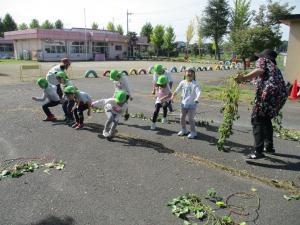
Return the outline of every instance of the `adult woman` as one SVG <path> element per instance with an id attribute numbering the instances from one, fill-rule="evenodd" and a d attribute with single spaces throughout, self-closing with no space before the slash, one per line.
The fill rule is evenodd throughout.
<path id="1" fill-rule="evenodd" d="M 255 79 L 256 93 L 254 104 L 251 117 L 251 122 L 253 130 L 254 142 L 254 150 L 248 156 L 249 159 L 256 159 L 264 157 L 263 151 L 265 150 L 268 153 L 275 153 L 273 142 L 273 129 L 271 119 L 277 116 L 280 110 L 284 104 L 288 96 L 281 71 L 278 69 L 276 60 L 277 54 L 274 50 L 266 49 L 264 51 L 258 54 L 254 54 L 258 57 L 256 64 L 256 68 L 245 76 L 239 75 L 236 79 L 237 82 L 241 82 L 253 79 Z"/>

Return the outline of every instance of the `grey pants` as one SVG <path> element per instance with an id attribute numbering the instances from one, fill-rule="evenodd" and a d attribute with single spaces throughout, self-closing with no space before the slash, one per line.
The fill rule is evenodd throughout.
<path id="1" fill-rule="evenodd" d="M 194 118 L 196 113 L 196 109 L 186 109 L 182 108 L 181 111 L 181 115 L 180 120 L 182 128 L 182 129 L 186 130 L 186 117 L 188 114 L 190 127 L 191 128 L 191 132 L 196 132 L 195 126 L 195 122 Z"/>
<path id="2" fill-rule="evenodd" d="M 111 111 L 107 111 L 106 114 L 108 119 L 105 124 L 104 130 L 105 132 L 109 132 L 110 135 L 113 135 L 118 124 L 118 119 L 117 115 L 112 113 Z"/>

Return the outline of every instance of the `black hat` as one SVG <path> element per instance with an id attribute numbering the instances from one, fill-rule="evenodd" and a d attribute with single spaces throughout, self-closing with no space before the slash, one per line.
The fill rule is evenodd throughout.
<path id="1" fill-rule="evenodd" d="M 276 63 L 276 61 L 277 53 L 275 51 L 268 49 L 263 50 L 261 53 L 257 53 L 254 55 L 260 58 L 265 58 L 269 59 L 274 62 Z"/>

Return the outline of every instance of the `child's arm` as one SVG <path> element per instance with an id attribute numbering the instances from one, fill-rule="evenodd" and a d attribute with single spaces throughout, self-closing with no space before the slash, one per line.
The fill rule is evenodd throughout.
<path id="1" fill-rule="evenodd" d="M 105 104 L 105 99 L 98 99 L 100 100 L 93 101 L 91 104 L 92 108 L 93 107 L 98 104 Z"/>
<path id="2" fill-rule="evenodd" d="M 173 100 L 177 94 L 178 92 L 182 90 L 183 84 L 184 83 L 180 82 L 176 89 L 173 93 L 171 97 L 171 100 Z"/>
<path id="3" fill-rule="evenodd" d="M 195 102 L 198 103 L 199 103 L 199 99 L 201 94 L 201 90 L 199 85 L 196 85 L 195 87 L 196 97 Z"/>
<path id="4" fill-rule="evenodd" d="M 46 97 L 45 93 L 44 92 L 42 97 L 32 97 L 32 100 L 38 101 L 43 102 L 41 101 L 45 101 Z"/>
<path id="5" fill-rule="evenodd" d="M 90 116 L 91 115 L 92 103 L 90 100 L 87 104 L 88 104 L 88 108 L 87 115 Z"/>
<path id="6" fill-rule="evenodd" d="M 172 95 L 171 91 L 169 94 L 164 96 L 160 98 L 160 101 L 164 101 L 166 99 L 171 97 Z"/>

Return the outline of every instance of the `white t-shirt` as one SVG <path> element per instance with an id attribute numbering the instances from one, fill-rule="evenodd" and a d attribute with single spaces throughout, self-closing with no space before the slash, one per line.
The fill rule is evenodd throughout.
<path id="1" fill-rule="evenodd" d="M 125 76 L 127 75 L 122 75 L 118 81 L 113 81 L 115 88 L 115 94 L 118 91 L 122 90 L 123 91 L 127 92 L 128 95 L 131 96 L 131 93 L 127 77 Z"/>
<path id="2" fill-rule="evenodd" d="M 54 85 L 58 85 L 59 83 L 57 79 L 56 78 L 56 73 L 60 71 L 62 71 L 60 65 L 57 65 L 53 67 L 48 71 L 46 78 L 48 82 L 49 83 Z"/>
<path id="3" fill-rule="evenodd" d="M 128 104 L 125 102 L 122 106 L 118 105 L 115 99 L 116 98 L 109 98 L 107 99 L 101 99 L 93 102 L 92 105 L 100 104 L 104 105 L 104 109 L 106 112 L 111 111 L 112 113 L 120 115 L 121 114 L 126 111 L 127 107 L 128 109 Z"/>
<path id="4" fill-rule="evenodd" d="M 201 91 L 200 87 L 197 83 L 196 81 L 189 82 L 186 80 L 182 80 L 184 81 L 181 81 L 175 91 L 177 93 L 180 91 L 182 91 L 181 98 L 181 106 L 184 108 L 196 108 L 196 104 L 195 101 L 199 101 L 200 95 L 201 95 Z"/>
<path id="5" fill-rule="evenodd" d="M 48 83 L 48 87 L 45 89 L 43 89 L 43 96 L 39 98 L 36 98 L 36 101 L 40 101 L 41 102 L 47 100 L 49 101 L 47 102 L 52 102 L 59 101 L 60 99 L 57 93 L 57 87 L 53 85 L 49 84 Z"/>
<path id="6" fill-rule="evenodd" d="M 155 85 L 159 76 L 164 75 L 168 78 L 168 82 L 171 83 L 169 82 L 173 82 L 173 81 L 172 77 L 171 72 L 167 71 L 169 70 L 164 70 L 164 74 L 159 75 L 156 73 L 153 74 L 153 82 Z"/>
<path id="7" fill-rule="evenodd" d="M 81 102 L 85 104 L 89 102 L 93 102 L 92 101 L 91 97 L 86 93 L 84 92 L 78 92 L 80 93 L 76 94 L 76 100 L 79 102 Z"/>

